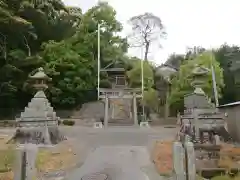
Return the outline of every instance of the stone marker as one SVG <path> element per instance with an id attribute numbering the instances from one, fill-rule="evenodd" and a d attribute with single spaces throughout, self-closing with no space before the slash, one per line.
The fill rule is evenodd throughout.
<path id="1" fill-rule="evenodd" d="M 38 147 L 36 145 L 32 144 L 27 144 L 26 146 L 25 144 L 26 160 L 26 180 L 31 180 L 36 179 L 36 167 L 35 167 L 38 150 Z"/>
<path id="2" fill-rule="evenodd" d="M 22 147 L 18 147 L 16 150 L 16 158 L 14 164 L 15 162 L 14 167 L 14 180 L 21 180 L 22 178 L 22 174 L 23 176 L 22 171 L 23 173 L 22 169 L 23 161 L 24 148 Z"/>
<path id="3" fill-rule="evenodd" d="M 185 178 L 184 161 L 185 154 L 184 149 L 182 146 L 183 145 L 179 142 L 174 142 L 173 147 L 173 170 L 175 174 L 176 178 L 176 180 L 184 180 L 187 178 Z"/>
<path id="4" fill-rule="evenodd" d="M 187 162 L 188 176 L 188 180 L 195 180 L 196 178 L 196 165 L 195 167 L 196 162 L 194 161 L 196 161 L 194 148 L 194 144 L 191 142 L 185 142 L 185 149 L 187 156 L 186 158 Z"/>
<path id="5" fill-rule="evenodd" d="M 36 159 L 38 151 L 38 147 L 36 145 L 32 144 L 25 144 L 25 145 L 18 147 L 16 153 L 17 153 L 14 172 L 14 180 L 31 180 L 36 179 L 36 166 L 35 168 Z"/>

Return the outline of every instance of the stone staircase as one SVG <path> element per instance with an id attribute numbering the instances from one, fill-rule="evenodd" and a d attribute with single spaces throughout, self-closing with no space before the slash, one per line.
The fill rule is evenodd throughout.
<path id="1" fill-rule="evenodd" d="M 132 125 L 134 124 L 133 119 L 132 119 L 130 114 L 132 107 L 132 100 L 130 99 L 114 99 L 110 102 L 109 117 L 109 125 L 116 126 L 125 126 Z"/>

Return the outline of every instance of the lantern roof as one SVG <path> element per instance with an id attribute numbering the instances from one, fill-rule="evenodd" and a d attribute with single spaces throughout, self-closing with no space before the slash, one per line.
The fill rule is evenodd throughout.
<path id="1" fill-rule="evenodd" d="M 45 79 L 49 80 L 52 79 L 48 77 L 45 73 L 43 68 L 41 66 L 39 69 L 38 67 L 38 71 L 33 75 L 29 77 L 32 79 L 40 79 L 44 80 Z"/>
<path id="2" fill-rule="evenodd" d="M 206 75 L 209 71 L 209 69 L 199 65 L 200 64 L 196 64 L 195 67 L 192 72 L 193 75 L 202 75 L 202 76 Z"/>

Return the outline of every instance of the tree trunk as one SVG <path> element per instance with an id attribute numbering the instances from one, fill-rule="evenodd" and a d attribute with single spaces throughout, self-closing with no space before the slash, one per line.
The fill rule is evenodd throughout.
<path id="1" fill-rule="evenodd" d="M 169 99 L 169 94 L 170 92 L 169 91 L 170 89 L 168 85 L 166 93 L 166 97 L 165 110 L 165 114 L 164 112 L 165 119 L 168 119 L 169 115 L 169 101 L 168 103 Z"/>
<path id="2" fill-rule="evenodd" d="M 148 42 L 146 42 L 145 49 L 144 60 L 147 61 L 148 60 L 148 56 L 150 43 Z"/>

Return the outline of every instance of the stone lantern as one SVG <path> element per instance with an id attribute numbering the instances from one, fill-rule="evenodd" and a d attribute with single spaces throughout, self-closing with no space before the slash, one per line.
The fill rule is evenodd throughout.
<path id="1" fill-rule="evenodd" d="M 166 95 L 165 110 L 165 114 L 164 112 L 165 119 L 167 119 L 169 115 L 169 99 L 171 87 L 171 76 L 175 74 L 177 71 L 176 69 L 168 65 L 163 65 L 158 68 L 156 73 L 157 75 L 161 75 L 164 79 L 166 83 L 167 87 L 166 85 Z"/>
<path id="2" fill-rule="evenodd" d="M 201 87 L 205 83 L 205 79 L 208 73 L 209 73 L 209 69 L 199 65 L 195 65 L 195 67 L 192 72 L 193 80 L 191 84 L 195 89 L 194 92 L 196 94 L 205 94 Z"/>
<path id="3" fill-rule="evenodd" d="M 38 67 L 38 71 L 33 75 L 28 77 L 30 78 L 30 79 L 34 81 L 33 87 L 39 91 L 43 91 L 47 89 L 48 87 L 47 82 L 53 80 L 47 76 L 44 72 L 43 68 L 41 66 L 39 69 Z"/>
<path id="4" fill-rule="evenodd" d="M 18 126 L 15 134 L 13 140 L 21 144 L 29 143 L 36 144 L 56 144 L 66 138 L 59 132 L 58 125 L 59 117 L 56 116 L 56 113 L 47 98 L 44 92 L 48 87 L 47 82 L 51 79 L 44 73 L 43 68 L 38 68 L 38 71 L 33 75 L 28 77 L 34 81 L 33 87 L 37 90 L 36 94 L 34 96 L 28 104 L 28 105 L 21 114 L 16 120 Z"/>
<path id="5" fill-rule="evenodd" d="M 202 66 L 198 64 L 196 64 L 190 76 L 193 77 L 193 80 L 191 84 L 194 88 L 194 92 L 186 95 L 184 97 L 184 105 L 187 110 L 192 110 L 190 109 L 198 108 L 203 109 L 210 108 L 211 104 L 210 105 L 209 100 L 202 89 L 202 87 L 204 84 L 206 80 L 206 77 L 209 72 L 209 69 Z"/>

